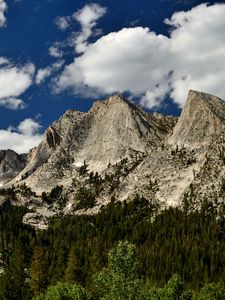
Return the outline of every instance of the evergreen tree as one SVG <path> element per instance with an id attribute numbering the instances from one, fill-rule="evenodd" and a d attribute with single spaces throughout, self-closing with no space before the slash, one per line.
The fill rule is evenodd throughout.
<path id="1" fill-rule="evenodd" d="M 2 294 L 3 299 L 12 300 L 22 300 L 29 299 L 30 295 L 29 290 L 29 288 L 26 280 L 28 276 L 26 273 L 25 261 L 24 256 L 25 254 L 23 250 L 20 246 L 21 245 L 16 245 L 14 249 L 14 251 L 11 257 L 9 266 L 5 269 L 5 271 L 2 276 L 1 280 L 1 284 Z"/>
<path id="2" fill-rule="evenodd" d="M 48 283 L 48 278 L 47 261 L 46 257 L 45 250 L 42 246 L 37 246 L 34 251 L 32 261 L 29 272 L 30 276 L 30 285 L 33 292 L 34 296 L 36 296 L 45 291 L 47 287 Z"/>
<path id="3" fill-rule="evenodd" d="M 78 263 L 78 259 L 75 250 L 75 246 L 71 247 L 68 258 L 67 267 L 65 273 L 65 281 L 69 283 L 74 283 L 79 281 L 80 279 L 81 271 Z"/>

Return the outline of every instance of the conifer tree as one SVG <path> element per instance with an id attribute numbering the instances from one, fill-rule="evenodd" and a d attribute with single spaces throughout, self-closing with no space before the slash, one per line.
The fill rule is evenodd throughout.
<path id="1" fill-rule="evenodd" d="M 80 273 L 78 261 L 75 251 L 75 247 L 73 246 L 72 246 L 69 253 L 68 258 L 67 267 L 65 273 L 65 281 L 69 283 L 72 283 L 79 282 L 80 278 L 79 277 Z"/>
<path id="2" fill-rule="evenodd" d="M 44 292 L 47 287 L 48 283 L 47 261 L 46 257 L 45 250 L 42 246 L 37 246 L 34 251 L 32 261 L 29 272 L 30 276 L 30 285 L 33 292 L 34 296 L 36 296 L 43 292 Z"/>

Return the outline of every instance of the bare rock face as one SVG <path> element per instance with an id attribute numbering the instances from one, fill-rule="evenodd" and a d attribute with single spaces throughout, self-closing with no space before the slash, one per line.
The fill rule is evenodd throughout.
<path id="1" fill-rule="evenodd" d="M 61 139 L 61 138 L 54 128 L 55 127 L 50 126 L 46 131 L 45 136 L 46 134 L 46 137 L 47 143 L 50 149 L 52 149 L 50 148 L 56 149 L 56 147 L 60 145 Z"/>
<path id="2" fill-rule="evenodd" d="M 122 181 L 117 191 L 116 198 L 122 199 L 132 198 L 133 192 L 143 195 L 148 191 L 147 198 L 153 198 L 168 205 L 183 205 L 188 203 L 193 208 L 199 207 L 206 199 L 212 201 L 215 207 L 224 202 L 225 190 L 225 122 L 225 102 L 217 97 L 204 93 L 194 91 L 190 91 L 182 113 L 171 134 L 166 137 L 163 147 L 159 147 L 154 151 L 144 158 L 141 164 Z"/>
<path id="3" fill-rule="evenodd" d="M 13 178 L 25 167 L 26 163 L 26 155 L 20 155 L 18 154 L 12 150 L 0 150 L 0 184 L 2 185 Z"/>
<path id="4" fill-rule="evenodd" d="M 149 114 L 140 109 L 125 99 L 120 95 L 115 95 L 104 101 L 96 101 L 90 111 L 86 113 L 70 110 L 65 113 L 60 119 L 52 124 L 46 131 L 43 140 L 35 150 L 31 153 L 29 161 L 25 169 L 15 178 L 14 182 L 21 182 L 25 174 L 28 175 L 25 181 L 30 187 L 39 193 L 43 191 L 49 190 L 57 184 L 64 184 L 68 185 L 72 177 L 77 176 L 77 172 L 80 166 L 86 162 L 89 171 L 100 172 L 104 171 L 109 164 L 114 164 L 126 157 L 134 156 L 138 153 L 144 154 L 150 152 L 159 145 L 175 124 L 177 118 Z"/>
<path id="5" fill-rule="evenodd" d="M 220 134 L 224 130 L 225 124 L 225 102 L 219 98 L 205 93 L 190 90 L 187 100 L 181 115 L 176 125 L 173 130 L 173 133 L 168 139 L 169 144 L 184 146 L 195 147 L 199 147 L 203 145 L 207 145 Z"/>

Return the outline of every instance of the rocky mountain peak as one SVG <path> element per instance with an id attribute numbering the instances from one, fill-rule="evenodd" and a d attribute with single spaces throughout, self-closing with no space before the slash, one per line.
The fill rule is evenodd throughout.
<path id="1" fill-rule="evenodd" d="M 195 104 L 195 102 L 200 101 L 202 101 L 206 103 L 215 114 L 219 118 L 223 121 L 225 122 L 225 101 L 216 96 L 206 93 L 193 90 L 190 90 L 188 94 L 188 98 L 187 102 L 188 101 L 194 102 L 192 104 L 193 107 Z"/>
<path id="2" fill-rule="evenodd" d="M 154 116 L 140 109 L 131 103 L 122 96 L 117 94 L 101 101 L 95 101 L 92 108 L 86 113 L 70 110 L 65 113 L 59 120 L 54 122 L 46 131 L 42 141 L 29 157 L 29 161 L 25 169 L 15 178 L 14 183 L 23 181 L 26 174 L 25 182 L 36 191 L 40 191 L 49 190 L 57 184 L 63 184 L 66 180 L 67 184 L 73 176 L 77 176 L 77 169 L 86 162 L 89 171 L 98 172 L 100 173 L 107 169 L 108 164 L 114 165 L 125 158 L 136 157 L 138 154 L 143 155 L 151 151 L 160 144 L 175 124 L 177 118 L 170 118 L 162 116 Z"/>
<path id="3" fill-rule="evenodd" d="M 15 152 L 16 151 L 11 150 L 7 149 L 9 150 L 0 150 L 0 185 L 8 181 L 14 177 L 25 167 L 26 163 L 26 155 L 20 155 Z"/>
<path id="4" fill-rule="evenodd" d="M 97 113 L 99 110 L 104 109 L 112 109 L 112 107 L 118 107 L 116 108 L 123 107 L 128 107 L 133 105 L 127 100 L 126 100 L 124 96 L 120 94 L 116 94 L 107 98 L 103 102 L 102 100 L 98 100 L 94 101 L 93 105 L 89 113 Z"/>
<path id="5" fill-rule="evenodd" d="M 221 99 L 215 96 L 205 93 L 191 90 L 188 94 L 187 100 L 183 109 L 180 117 L 175 127 L 174 127 L 172 135 L 168 139 L 169 144 L 183 145 L 187 145 L 193 147 L 198 147 L 209 143 L 221 133 L 225 126 L 225 102 Z"/>

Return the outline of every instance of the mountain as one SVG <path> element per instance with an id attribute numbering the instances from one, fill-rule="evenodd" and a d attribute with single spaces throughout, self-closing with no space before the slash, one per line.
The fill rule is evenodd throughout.
<path id="1" fill-rule="evenodd" d="M 198 92 L 191 90 L 189 92 L 187 100 L 181 115 L 173 131 L 173 133 L 168 140 L 170 144 L 180 145 L 191 147 L 197 147 L 208 144 L 221 133 L 224 128 L 225 120 L 225 102 L 219 98 L 205 93 Z"/>
<path id="2" fill-rule="evenodd" d="M 15 152 L 12 150 L 0 150 L 0 186 L 12 179 L 22 170 L 23 170 L 26 164 L 26 155 L 20 155 Z"/>
<path id="3" fill-rule="evenodd" d="M 213 198 L 209 194 L 214 195 L 213 199 L 221 199 L 217 197 L 223 181 L 224 172 L 223 167 L 223 155 L 225 148 L 224 139 L 225 117 L 225 102 L 217 97 L 208 94 L 190 90 L 186 103 L 178 120 L 171 133 L 165 138 L 163 147 L 159 147 L 152 153 L 146 157 L 139 168 L 129 176 L 124 183 L 120 193 L 123 193 L 132 186 L 132 194 L 134 190 L 140 194 L 147 193 L 147 197 L 154 197 L 159 201 L 163 202 L 167 205 L 183 205 L 186 200 L 195 207 L 205 199 Z M 151 189 L 147 188 L 149 179 L 151 182 Z M 153 188 L 153 196 L 149 192 Z M 125 193 L 124 198 L 129 195 Z"/>
<path id="4" fill-rule="evenodd" d="M 67 185 L 71 183 L 71 178 L 76 177 L 79 167 L 83 165 L 85 161 L 88 165 L 89 171 L 100 172 L 104 171 L 109 164 L 113 165 L 125 158 L 144 154 L 149 152 L 159 144 L 165 137 L 171 129 L 174 124 L 174 118 L 148 114 L 142 110 L 126 100 L 120 95 L 116 95 L 109 98 L 105 101 L 96 101 L 90 111 L 86 113 L 70 110 L 65 113 L 60 119 L 52 124 L 46 131 L 42 141 L 36 149 L 30 154 L 30 158 L 27 165 L 23 171 L 16 177 L 12 183 L 21 182 L 25 182 L 34 190 L 39 193 L 50 190 L 57 184 Z"/>
<path id="5" fill-rule="evenodd" d="M 29 153 L 26 164 L 20 165 L 11 174 L 8 179 L 14 178 L 2 187 L 16 186 L 17 201 L 36 211 L 25 216 L 25 223 L 37 223 L 44 228 L 49 216 L 59 213 L 96 213 L 105 205 L 111 201 L 118 201 L 131 200 L 137 197 L 142 197 L 164 206 L 170 205 L 175 206 L 180 205 L 189 209 L 197 209 L 205 200 L 210 201 L 220 209 L 225 195 L 225 102 L 217 97 L 202 92 L 190 91 L 185 105 L 179 118 L 148 113 L 131 103 L 120 95 L 115 95 L 103 101 L 96 101 L 91 109 L 86 113 L 70 110 L 65 113 L 59 120 L 54 122 L 46 131 L 40 144 Z M 37 194 L 30 193 L 29 188 Z M 29 190 L 29 197 L 25 196 Z M 43 192 L 48 192 L 43 197 Z"/>

